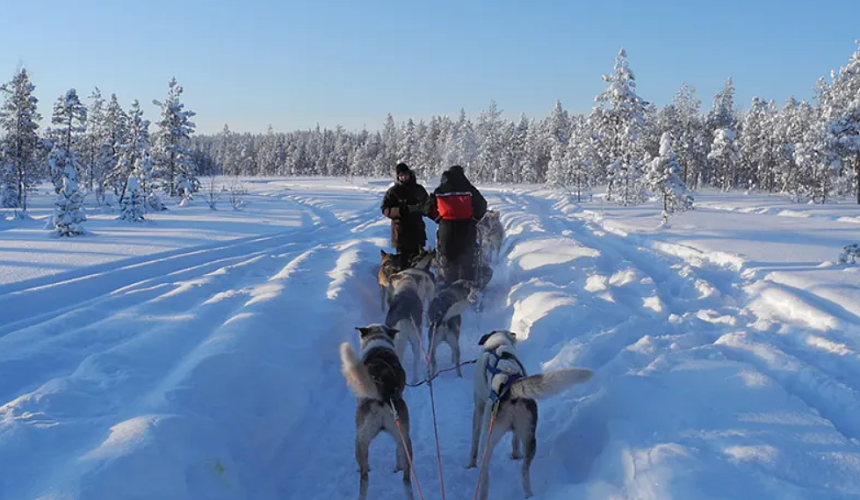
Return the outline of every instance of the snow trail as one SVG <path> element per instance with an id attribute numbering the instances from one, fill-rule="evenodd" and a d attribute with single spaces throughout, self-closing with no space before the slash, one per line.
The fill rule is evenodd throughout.
<path id="1" fill-rule="evenodd" d="M 265 184 L 273 201 L 300 208 L 312 227 L 81 271 L 51 287 L 51 280 L 11 285 L 0 304 L 19 311 L 43 304 L 35 318 L 17 311 L 16 320 L 0 326 L 0 463 L 8 465 L 0 479 L 0 498 L 157 498 L 266 499 L 275 498 L 350 499 L 356 496 L 359 479 L 354 457 L 355 403 L 340 374 L 338 347 L 342 341 L 358 342 L 354 326 L 383 321 L 375 277 L 380 247 L 388 248 L 388 222 L 378 214 L 379 190 L 278 182 Z M 529 374 L 573 365 L 594 369 L 595 379 L 539 404 L 538 445 L 531 476 L 536 499 L 762 498 L 848 499 L 860 494 L 860 431 L 853 417 L 860 403 L 857 314 L 832 288 L 808 289 L 790 275 L 752 273 L 746 260 L 732 253 L 710 254 L 681 241 L 666 242 L 614 229 L 563 197 L 525 189 L 486 188 L 489 205 L 501 211 L 507 236 L 480 314 L 465 312 L 460 343 L 464 362 L 479 354 L 478 337 L 494 328 L 509 328 L 520 335 L 519 355 Z M 448 371 L 434 381 L 443 468 L 448 498 L 471 496 L 478 472 L 463 468 L 468 460 L 474 365 L 466 365 L 463 379 Z M 416 471 L 427 499 L 439 498 L 435 445 L 428 389 L 407 388 Z M 393 473 L 395 442 L 381 435 L 370 448 L 370 497 L 383 500 L 403 498 L 400 476 Z M 522 498 L 518 463 L 510 460 L 510 438 L 505 438 L 490 459 L 491 495 L 501 500 Z M 446 347 L 440 347 L 440 368 L 450 367 Z M 56 299 L 67 294 L 76 295 L 73 308 Z M 433 223 L 427 225 L 433 247 Z"/>

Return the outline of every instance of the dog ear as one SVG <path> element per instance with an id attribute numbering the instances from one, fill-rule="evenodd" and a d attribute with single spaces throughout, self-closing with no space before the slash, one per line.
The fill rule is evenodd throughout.
<path id="1" fill-rule="evenodd" d="M 388 254 L 383 250 L 385 249 L 380 249 L 381 255 L 381 257 L 384 257 Z"/>
<path id="2" fill-rule="evenodd" d="M 399 334 L 399 330 L 395 328 L 388 328 L 387 326 L 386 330 L 389 336 L 390 336 L 393 340 L 398 332 Z"/>
<path id="3" fill-rule="evenodd" d="M 369 334 L 371 330 L 370 328 L 366 327 L 355 327 L 355 331 L 356 330 L 360 332 L 360 336 L 363 337 Z"/>
<path id="4" fill-rule="evenodd" d="M 491 332 L 482 336 L 479 340 L 478 344 L 480 345 L 484 345 L 487 340 L 496 332 L 494 331 L 492 332 Z"/>

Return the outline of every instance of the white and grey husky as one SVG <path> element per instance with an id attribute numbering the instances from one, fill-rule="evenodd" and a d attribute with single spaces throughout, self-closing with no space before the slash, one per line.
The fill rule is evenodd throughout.
<path id="1" fill-rule="evenodd" d="M 496 330 L 483 336 L 478 342 L 484 349 L 479 357 L 475 373 L 474 386 L 474 405 L 471 451 L 468 469 L 477 466 L 479 440 L 485 439 L 482 453 L 491 456 L 494 448 L 508 431 L 513 431 L 511 459 L 524 458 L 521 471 L 523 491 L 526 498 L 532 497 L 530 481 L 530 466 L 536 452 L 536 429 L 538 414 L 536 399 L 546 398 L 574 385 L 588 381 L 593 375 L 592 370 L 576 368 L 565 369 L 529 376 L 518 359 L 515 352 L 516 336 L 512 331 Z M 480 500 L 487 500 L 489 488 L 489 464 L 485 464 L 481 476 Z M 487 405 L 493 406 L 494 400 L 498 400 L 498 409 L 491 435 L 487 436 L 492 413 L 486 409 Z M 521 444 L 524 449 L 524 456 L 520 449 Z"/>
<path id="2" fill-rule="evenodd" d="M 384 323 L 386 327 L 396 329 L 399 333 L 395 341 L 395 350 L 403 363 L 407 343 L 411 345 L 413 360 L 413 383 L 418 381 L 418 369 L 421 356 L 421 340 L 420 336 L 422 331 L 424 306 L 420 292 L 421 288 L 413 273 L 402 271 L 391 276 L 390 292 L 391 296 L 391 301 Z"/>
<path id="3" fill-rule="evenodd" d="M 477 300 L 478 292 L 474 284 L 466 280 L 458 280 L 440 291 L 431 303 L 428 314 L 429 325 L 428 332 L 430 351 L 431 376 L 436 374 L 437 370 L 436 353 L 438 346 L 443 342 L 449 345 L 452 355 L 452 363 L 456 364 L 457 377 L 462 377 L 460 362 L 460 347 L 459 342 L 462 319 L 461 315 L 469 306 Z"/>
<path id="4" fill-rule="evenodd" d="M 487 210 L 483 218 L 478 222 L 477 227 L 479 238 L 479 242 L 485 259 L 489 262 L 494 262 L 498 260 L 504 236 L 504 228 L 500 220 L 500 213 L 495 210 Z"/>
<path id="5" fill-rule="evenodd" d="M 387 432 L 395 441 L 397 445 L 395 472 L 403 470 L 403 481 L 407 500 L 413 500 L 409 461 L 406 454 L 412 455 L 412 444 L 409 432 L 410 426 L 408 407 L 402 397 L 405 386 L 405 374 L 394 348 L 398 330 L 376 324 L 357 328 L 360 334 L 361 357 L 357 356 L 349 342 L 343 342 L 340 350 L 343 373 L 350 388 L 357 397 L 355 455 L 360 474 L 360 487 L 359 500 L 366 500 L 369 481 L 369 445 L 380 432 Z M 402 440 L 391 408 L 393 404 L 401 423 Z"/>

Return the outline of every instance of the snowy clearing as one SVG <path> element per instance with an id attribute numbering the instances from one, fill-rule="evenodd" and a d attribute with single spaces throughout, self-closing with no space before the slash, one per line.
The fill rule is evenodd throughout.
<path id="1" fill-rule="evenodd" d="M 357 495 L 358 475 L 354 457 L 354 401 L 340 373 L 337 345 L 356 340 L 353 326 L 382 320 L 375 274 L 381 248 L 388 249 L 389 226 L 377 209 L 387 181 L 313 179 L 250 179 L 247 208 L 211 212 L 201 200 L 156 216 L 140 227 L 115 221 L 116 214 L 88 214 L 91 236 L 68 240 L 49 239 L 39 221 L 0 221 L 0 433 L 0 498 L 85 499 L 148 498 L 183 499 L 351 499 Z M 575 365 L 596 370 L 594 380 L 539 404 L 538 447 L 531 479 L 536 499 L 848 499 L 860 493 L 860 266 L 835 264 L 842 245 L 860 241 L 857 207 L 790 205 L 780 197 L 700 194 L 695 210 L 672 217 L 668 227 L 657 229 L 661 214 L 653 204 L 629 208 L 574 203 L 566 196 L 537 188 L 495 186 L 483 189 L 492 208 L 500 210 L 507 235 L 482 314 L 465 313 L 461 343 L 464 361 L 477 355 L 477 338 L 494 328 L 510 328 L 522 336 L 519 353 L 529 373 Z M 466 469 L 472 408 L 470 365 L 462 380 L 447 372 L 434 383 L 447 497 L 471 498 L 478 472 Z M 428 390 L 422 387 L 407 390 L 417 475 L 426 498 L 440 498 Z M 402 499 L 401 482 L 393 470 L 394 442 L 380 437 L 371 448 L 370 498 Z M 501 500 L 522 498 L 518 465 L 507 458 L 507 437 L 491 459 L 491 496 Z"/>

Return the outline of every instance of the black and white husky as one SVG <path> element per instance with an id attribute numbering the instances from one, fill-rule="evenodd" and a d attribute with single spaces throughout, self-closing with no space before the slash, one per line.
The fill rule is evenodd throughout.
<path id="1" fill-rule="evenodd" d="M 462 377 L 460 362 L 460 349 L 459 342 L 462 319 L 461 314 L 477 299 L 478 291 L 470 281 L 464 280 L 458 280 L 448 287 L 441 290 L 431 303 L 428 314 L 429 326 L 428 333 L 430 352 L 431 375 L 435 375 L 437 371 L 436 352 L 439 345 L 444 342 L 449 345 L 452 355 L 452 363 L 456 364 L 457 377 Z"/>
<path id="2" fill-rule="evenodd" d="M 395 340 L 395 349 L 402 363 L 407 344 L 411 344 L 413 360 L 413 383 L 418 381 L 418 369 L 421 356 L 421 336 L 424 306 L 421 294 L 421 286 L 412 273 L 400 272 L 391 276 L 390 292 L 391 296 L 391 301 L 384 323 L 386 327 L 396 329 L 399 333 Z"/>
<path id="3" fill-rule="evenodd" d="M 403 471 L 403 482 L 407 499 L 412 500 L 411 472 L 406 453 L 412 455 L 412 444 L 409 432 L 410 425 L 408 408 L 402 396 L 405 386 L 405 374 L 394 348 L 398 330 L 375 324 L 356 328 L 360 333 L 361 356 L 357 356 L 350 343 L 344 342 L 340 349 L 343 373 L 350 388 L 357 397 L 355 455 L 360 474 L 360 487 L 359 500 L 366 500 L 369 481 L 369 445 L 380 432 L 386 432 L 397 442 L 396 471 Z M 403 439 L 398 431 L 394 415 L 391 408 L 392 404 L 400 420 Z"/>
<path id="4" fill-rule="evenodd" d="M 575 368 L 565 369 L 529 376 L 518 359 L 515 352 L 516 336 L 512 331 L 496 330 L 483 336 L 478 343 L 484 347 L 476 367 L 474 383 L 474 405 L 471 451 L 468 468 L 477 467 L 479 440 L 484 439 L 483 455 L 491 456 L 494 448 L 508 431 L 513 431 L 511 459 L 524 458 L 521 471 L 523 489 L 526 499 L 532 496 L 530 481 L 530 466 L 536 452 L 536 429 L 538 414 L 536 399 L 546 398 L 576 384 L 588 381 L 593 375 L 592 370 Z M 489 486 L 489 464 L 485 464 L 481 476 L 480 500 L 487 500 Z M 491 435 L 487 436 L 492 412 L 487 410 L 487 405 L 493 406 L 498 400 L 498 409 Z M 524 456 L 519 448 L 523 445 Z"/>

